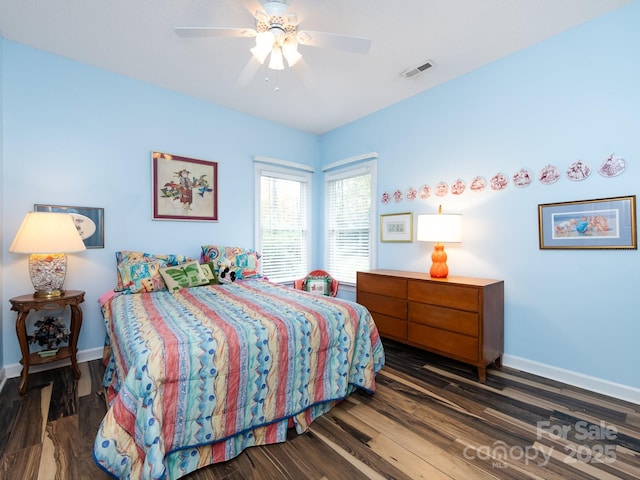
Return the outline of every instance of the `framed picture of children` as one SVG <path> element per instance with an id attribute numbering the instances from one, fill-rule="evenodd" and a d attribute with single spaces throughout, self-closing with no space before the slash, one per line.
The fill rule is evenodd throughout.
<path id="1" fill-rule="evenodd" d="M 539 241 L 541 249 L 637 249 L 636 210 L 635 196 L 631 196 L 542 204 L 538 205 Z"/>

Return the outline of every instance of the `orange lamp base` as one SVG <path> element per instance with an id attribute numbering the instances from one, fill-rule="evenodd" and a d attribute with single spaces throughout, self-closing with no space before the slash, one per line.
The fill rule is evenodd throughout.
<path id="1" fill-rule="evenodd" d="M 448 275 L 448 267 L 446 263 L 447 255 L 444 250 L 444 245 L 441 243 L 436 243 L 433 250 L 431 257 L 432 261 L 432 265 L 430 271 L 430 276 L 433 278 L 446 278 Z"/>

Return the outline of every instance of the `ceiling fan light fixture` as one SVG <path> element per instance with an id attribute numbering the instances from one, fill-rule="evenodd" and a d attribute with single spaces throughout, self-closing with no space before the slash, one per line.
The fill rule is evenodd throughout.
<path id="1" fill-rule="evenodd" d="M 282 47 L 282 52 L 289 66 L 289 67 L 293 67 L 303 56 L 298 52 L 297 47 L 297 41 L 294 36 L 287 36 L 284 41 Z"/>
<path id="2" fill-rule="evenodd" d="M 250 50 L 255 59 L 261 64 L 263 64 L 271 51 L 271 49 L 269 48 L 261 48 L 257 46 L 254 47 L 250 49 Z"/>
<path id="3" fill-rule="evenodd" d="M 271 53 L 269 65 L 268 67 L 273 70 L 284 70 L 284 64 L 282 52 L 280 47 L 274 47 Z"/>
<path id="4" fill-rule="evenodd" d="M 266 31 L 260 32 L 256 35 L 256 47 L 263 49 L 269 49 L 270 50 L 273 46 L 275 42 L 276 38 L 270 29 Z"/>
<path id="5" fill-rule="evenodd" d="M 255 47 L 251 48 L 250 50 L 254 57 L 262 64 L 263 64 L 269 54 L 274 47 L 275 39 L 273 35 L 270 31 L 264 31 L 256 34 L 256 43 Z"/>

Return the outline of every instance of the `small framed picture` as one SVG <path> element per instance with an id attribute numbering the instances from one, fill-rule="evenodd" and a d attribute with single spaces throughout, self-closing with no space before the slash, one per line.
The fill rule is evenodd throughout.
<path id="1" fill-rule="evenodd" d="M 538 205 L 539 233 L 540 249 L 637 249 L 637 241 L 635 196 L 609 198 L 542 204 Z"/>
<path id="2" fill-rule="evenodd" d="M 213 221 L 218 221 L 217 162 L 213 162 L 158 152 L 152 152 L 153 215 L 153 220 Z"/>
<path id="3" fill-rule="evenodd" d="M 34 211 L 39 212 L 56 212 L 69 213 L 72 217 L 80 235 L 87 249 L 96 248 L 104 248 L 104 209 L 102 208 L 69 206 L 34 204 Z"/>
<path id="4" fill-rule="evenodd" d="M 413 242 L 413 214 L 409 212 L 407 213 L 390 214 L 380 215 L 380 238 L 381 242 Z"/>

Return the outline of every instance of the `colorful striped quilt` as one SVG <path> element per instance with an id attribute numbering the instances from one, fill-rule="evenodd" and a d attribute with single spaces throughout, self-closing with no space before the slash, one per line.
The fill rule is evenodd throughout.
<path id="1" fill-rule="evenodd" d="M 357 388 L 375 392 L 375 375 L 384 365 L 384 351 L 374 323 L 367 309 L 355 303 L 330 297 L 314 295 L 274 284 L 262 279 L 251 279 L 227 285 L 190 288 L 172 294 L 167 291 L 118 295 L 107 301 L 103 307 L 109 345 L 105 380 L 110 406 L 97 434 L 94 446 L 94 460 L 105 471 L 118 478 L 143 479 L 175 479 L 204 466 L 234 458 L 247 447 L 286 441 L 287 428 L 293 426 L 299 434 L 305 432 L 313 420 L 328 411 Z"/>

